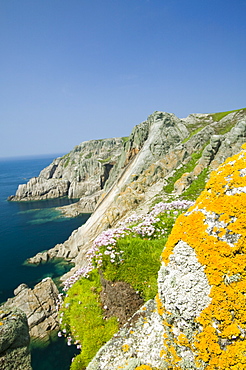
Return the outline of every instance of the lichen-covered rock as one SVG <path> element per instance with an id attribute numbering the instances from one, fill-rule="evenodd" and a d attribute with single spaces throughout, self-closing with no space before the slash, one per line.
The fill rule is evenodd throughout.
<path id="1" fill-rule="evenodd" d="M 157 312 L 150 302 L 139 311 L 142 322 L 138 318 L 130 328 L 126 324 L 97 354 L 86 369 L 90 370 L 123 369 L 137 370 L 144 369 L 177 369 L 188 370 L 192 369 L 223 370 L 233 369 L 237 370 L 246 368 L 246 234 L 245 230 L 246 214 L 246 143 L 241 152 L 228 159 L 213 172 L 205 188 L 194 205 L 184 214 L 178 217 L 162 253 L 162 264 L 158 276 L 158 294 L 156 298 Z M 147 313 L 142 317 L 143 310 Z"/>
<path id="2" fill-rule="evenodd" d="M 204 190 L 193 207 L 185 214 L 178 218 L 166 245 L 162 255 L 163 264 L 160 270 L 158 282 L 160 303 L 161 307 L 159 311 L 163 318 L 167 334 L 163 340 L 165 348 L 163 355 L 163 368 L 198 369 L 242 369 L 246 367 L 246 319 L 245 315 L 246 303 L 245 293 L 246 289 L 246 239 L 245 226 L 246 214 L 245 210 L 246 194 L 246 145 L 243 150 L 238 154 L 226 160 L 212 175 Z"/>
<path id="3" fill-rule="evenodd" d="M 155 301 L 150 300 L 135 313 L 132 317 L 113 338 L 102 347 L 94 358 L 87 367 L 87 370 L 114 370 L 118 369 L 129 370 L 133 370 L 138 366 L 144 363 L 151 363 L 153 367 L 158 368 L 161 366 L 162 362 L 160 355 L 164 348 L 163 341 L 164 330 L 161 317 L 158 313 Z"/>
<path id="4" fill-rule="evenodd" d="M 1 306 L 0 309 L 0 366 L 1 370 L 31 370 L 31 359 L 29 349 L 29 345 L 30 339 L 27 320 L 25 314 L 21 311 L 15 308 L 11 309 Z"/>
<path id="5" fill-rule="evenodd" d="M 20 285 L 14 290 L 15 297 L 9 298 L 3 307 L 7 309 L 12 309 L 17 308 L 24 312 L 27 318 L 31 336 L 33 340 L 40 339 L 47 341 L 52 330 L 58 329 L 58 325 L 56 305 L 57 304 L 59 291 L 51 278 L 45 278 L 32 289 L 25 284 Z"/>

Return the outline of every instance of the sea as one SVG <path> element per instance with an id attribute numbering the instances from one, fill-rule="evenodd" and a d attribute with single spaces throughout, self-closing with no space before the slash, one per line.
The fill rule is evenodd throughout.
<path id="1" fill-rule="evenodd" d="M 31 178 L 39 175 L 40 171 L 51 163 L 53 159 L 60 155 L 47 156 L 10 158 L 6 159 L 0 158 L 0 303 L 4 302 L 10 297 L 14 296 L 13 291 L 19 284 L 23 283 L 27 284 L 31 288 L 45 277 L 52 277 L 54 281 L 59 282 L 59 277 L 69 270 L 72 267 L 66 261 L 59 260 L 36 266 L 26 264 L 25 261 L 30 257 L 41 251 L 49 249 L 60 243 L 64 242 L 70 235 L 73 230 L 84 224 L 90 215 L 88 214 L 83 214 L 75 218 L 69 218 L 63 217 L 56 207 L 73 203 L 75 200 L 65 198 L 39 201 L 17 202 L 11 202 L 7 200 L 8 196 L 14 195 L 19 184 L 25 183 Z M 32 364 L 33 370 L 68 370 L 72 359 L 78 352 L 75 346 L 67 346 L 65 339 L 54 336 L 49 345 L 35 347 L 31 349 Z"/>

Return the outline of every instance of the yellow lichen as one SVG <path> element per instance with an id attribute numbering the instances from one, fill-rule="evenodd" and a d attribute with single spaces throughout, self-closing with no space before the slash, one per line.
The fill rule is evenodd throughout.
<path id="1" fill-rule="evenodd" d="M 124 344 L 123 346 L 122 344 L 122 351 L 125 352 L 129 351 L 130 347 L 128 344 Z"/>
<path id="2" fill-rule="evenodd" d="M 241 189 L 246 189 L 246 176 L 243 176 L 241 170 L 246 169 L 246 150 L 243 151 L 229 159 L 212 174 L 204 192 L 200 196 L 194 206 L 190 208 L 189 213 L 179 216 L 162 254 L 162 261 L 167 264 L 174 247 L 181 239 L 195 250 L 199 263 L 205 267 L 204 271 L 211 287 L 211 303 L 195 320 L 200 324 L 201 330 L 193 335 L 192 343 L 181 333 L 176 340 L 177 346 L 192 346 L 195 358 L 197 369 L 204 368 L 211 370 L 217 369 L 224 370 L 245 368 L 246 360 L 246 340 L 244 340 L 246 328 L 246 209 L 246 195 Z M 164 343 L 170 368 L 177 368 L 179 360 L 172 341 L 164 337 Z M 214 235 L 207 233 L 206 214 L 217 214 L 220 222 L 224 222 L 228 226 L 225 228 L 213 228 Z M 157 298 L 158 312 L 163 315 L 165 310 Z M 226 235 L 231 235 L 233 243 L 226 242 Z M 242 148 L 246 149 L 246 143 Z"/>

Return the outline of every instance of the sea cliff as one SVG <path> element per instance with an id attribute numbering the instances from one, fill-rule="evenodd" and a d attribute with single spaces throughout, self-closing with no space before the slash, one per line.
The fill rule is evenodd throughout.
<path id="1" fill-rule="evenodd" d="M 38 263 L 57 257 L 62 257 L 75 263 L 75 269 L 79 268 L 84 266 L 84 257 L 95 237 L 108 228 L 114 226 L 122 219 L 135 210 L 139 212 L 148 211 L 149 204 L 159 197 L 163 199 L 170 199 L 170 194 L 163 187 L 170 182 L 170 178 L 174 177 L 180 173 L 175 182 L 172 196 L 180 196 L 201 178 L 205 176 L 210 171 L 217 168 L 226 158 L 240 151 L 241 146 L 245 140 L 246 130 L 245 109 L 222 115 L 222 116 L 207 114 L 193 114 L 182 120 L 172 114 L 160 112 L 156 112 L 149 116 L 147 120 L 134 128 L 129 138 L 124 144 L 122 151 L 111 170 L 103 188 L 95 209 L 85 225 L 74 231 L 67 241 L 56 246 L 44 254 L 40 253 L 35 257 L 30 259 L 30 263 Z"/>
<path id="2" fill-rule="evenodd" d="M 246 168 L 246 144 L 240 153 L 228 159 L 212 174 L 204 190 L 190 209 L 178 217 L 162 253 L 162 264 L 158 274 L 158 293 L 153 301 L 148 301 L 110 341 L 102 347 L 87 367 L 87 370 L 118 369 L 130 370 L 157 369 L 243 369 L 246 364 L 245 352 L 246 346 L 245 306 L 246 308 L 245 289 L 245 226 Z"/>
<path id="3" fill-rule="evenodd" d="M 85 224 L 71 234 L 68 240 L 43 253 L 39 253 L 28 261 L 32 263 L 40 263 L 56 257 L 61 257 L 75 264 L 74 268 L 61 279 L 71 286 L 77 281 L 82 287 L 76 285 L 65 300 L 68 310 L 64 311 L 68 323 L 74 318 L 73 304 L 80 305 L 81 310 L 79 317 L 83 316 L 83 292 L 88 282 L 83 282 L 90 270 L 90 262 L 96 263 L 87 256 L 103 235 L 108 237 L 112 230 L 119 230 L 133 213 L 141 218 L 130 224 L 130 231 L 143 216 L 141 227 L 147 227 L 146 223 L 151 219 L 159 231 L 150 235 L 140 230 L 141 235 L 128 235 L 116 254 L 108 250 L 107 255 L 119 256 L 117 269 L 110 267 L 114 262 L 107 260 L 103 274 L 93 276 L 90 285 L 96 304 L 103 308 L 102 325 L 109 320 L 102 346 L 119 328 L 112 317 L 117 317 L 121 328 L 117 335 L 96 354 L 82 353 L 83 364 L 87 364 L 90 370 L 115 369 L 119 366 L 124 369 L 166 369 L 179 363 L 181 368 L 188 369 L 210 366 L 209 361 L 219 361 L 214 354 L 210 356 L 210 349 L 206 349 L 207 357 L 202 353 L 197 355 L 196 343 L 197 339 L 195 331 L 210 330 L 212 320 L 206 328 L 194 323 L 191 328 L 186 322 L 196 320 L 210 305 L 212 301 L 210 296 L 212 283 L 209 279 L 193 244 L 181 238 L 173 244 L 173 251 L 167 257 L 163 257 L 163 266 L 159 268 L 159 256 L 166 242 L 168 247 L 178 226 L 175 226 L 169 240 L 165 239 L 171 231 L 173 223 L 183 207 L 174 202 L 178 200 L 195 200 L 203 189 L 211 171 L 217 170 L 217 177 L 223 167 L 219 167 L 227 158 L 240 152 L 246 136 L 246 110 L 241 110 L 216 114 L 193 114 L 184 119 L 179 119 L 173 114 L 162 112 L 154 112 L 146 121 L 135 127 L 127 139 L 109 139 L 98 144 L 98 140 L 79 145 L 91 149 L 81 160 L 81 149 L 75 148 L 72 152 L 76 158 L 76 164 L 71 160 L 72 156 L 59 158 L 41 172 L 39 177 L 31 180 L 20 188 L 11 200 L 31 200 L 40 195 L 38 183 L 50 189 L 55 183 L 54 191 L 43 192 L 44 196 L 77 196 L 81 198 L 77 205 L 63 209 L 64 214 L 73 215 L 89 211 L 86 204 L 91 204 L 92 215 Z M 154 242 L 153 247 L 158 254 L 153 261 L 154 270 L 135 283 L 130 278 L 136 273 L 132 266 L 127 267 L 130 276 L 123 278 L 125 258 L 120 259 L 120 254 L 129 253 L 128 248 L 137 250 L 137 244 L 141 253 L 145 248 L 148 254 L 151 244 L 155 237 L 159 240 Z M 132 297 L 132 288 L 139 293 L 135 308 L 136 313 L 124 314 L 125 319 L 121 319 L 119 313 L 126 302 L 136 302 Z M 215 339 L 224 352 L 230 344 L 234 347 L 234 342 L 220 335 L 220 322 Z M 97 151 L 90 180 L 90 170 L 85 165 L 92 156 L 91 151 L 98 146 L 103 149 L 104 157 Z M 164 202 L 166 211 L 159 211 L 161 220 L 153 219 L 152 207 L 160 201 Z M 213 228 L 226 226 L 230 224 L 217 225 L 217 216 L 210 220 L 208 215 L 209 236 L 216 237 L 217 231 L 212 232 Z M 191 296 L 192 307 L 186 307 L 185 299 L 179 290 L 185 289 Z M 198 197 L 197 207 L 186 213 L 185 220 L 190 220 L 200 207 Z M 112 297 L 116 293 L 121 304 L 112 310 Z M 63 184 L 68 181 L 70 191 L 60 192 L 58 184 Z M 118 281 L 125 281 L 129 286 L 121 288 L 116 284 L 118 275 Z M 245 165 L 244 161 L 238 161 L 246 153 L 242 153 L 232 161 Z M 144 258 L 147 270 L 151 258 L 147 253 Z M 213 190 L 207 187 L 205 198 L 210 202 L 209 195 Z M 237 190 L 229 189 L 228 195 L 238 196 Z M 79 330 L 77 326 L 70 340 L 75 340 Z M 221 241 L 234 243 L 236 239 L 224 239 L 221 235 Z M 69 172 L 72 176 L 69 180 L 65 169 L 71 165 Z M 238 324 L 239 331 L 244 336 L 244 328 Z M 186 280 L 191 291 L 181 283 Z M 158 286 L 159 294 L 155 294 L 156 281 Z M 187 228 L 192 234 L 192 227 L 187 223 Z M 228 176 L 237 177 L 232 170 Z M 76 342 L 84 347 L 81 338 Z M 239 176 L 244 177 L 243 166 Z M 213 200 L 222 194 L 219 190 Z M 152 352 L 147 354 L 147 348 L 153 348 Z M 224 197 L 226 202 L 233 197 Z M 200 223 L 201 230 L 207 227 Z M 197 295 L 193 293 L 193 282 Z M 141 298 L 146 302 L 142 307 Z M 87 338 L 88 342 L 93 342 L 92 338 Z M 111 246 L 118 245 L 116 240 Z M 121 294 L 123 288 L 127 294 Z M 176 269 L 181 274 L 175 275 Z M 116 316 L 108 314 L 113 311 Z M 168 329 L 172 323 L 173 330 Z M 103 293 L 98 297 L 101 288 Z M 76 361 L 72 367 L 76 369 Z M 207 212 L 200 211 L 199 215 Z M 147 213 L 148 221 L 144 218 Z M 122 269 L 118 268 L 123 262 Z"/>

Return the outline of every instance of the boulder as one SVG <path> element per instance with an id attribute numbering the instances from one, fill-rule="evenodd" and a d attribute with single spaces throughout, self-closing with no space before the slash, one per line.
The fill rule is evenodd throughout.
<path id="1" fill-rule="evenodd" d="M 86 368 L 88 370 L 104 370 L 108 369 L 113 370 L 119 369 L 128 370 L 133 370 L 142 364 L 147 363 L 151 363 L 152 368 L 161 368 L 162 362 L 160 355 L 164 348 L 163 341 L 164 330 L 161 317 L 158 313 L 156 302 L 154 300 L 150 300 L 135 313 L 132 317 L 113 338 L 102 347 Z"/>
<path id="2" fill-rule="evenodd" d="M 37 339 L 48 340 L 52 330 L 58 329 L 57 312 L 56 307 L 59 293 L 57 288 L 51 278 L 45 278 L 32 289 L 25 284 L 19 285 L 14 291 L 15 296 L 13 298 L 9 298 L 3 307 L 9 309 L 13 309 L 16 307 L 26 314 L 30 331 L 30 335 L 33 340 Z"/>
<path id="3" fill-rule="evenodd" d="M 29 345 L 30 339 L 28 326 L 27 319 L 25 315 L 21 310 L 14 308 L 8 308 L 1 306 L 0 309 L 0 366 L 1 370 L 32 370 L 31 363 L 31 359 L 29 349 Z"/>

